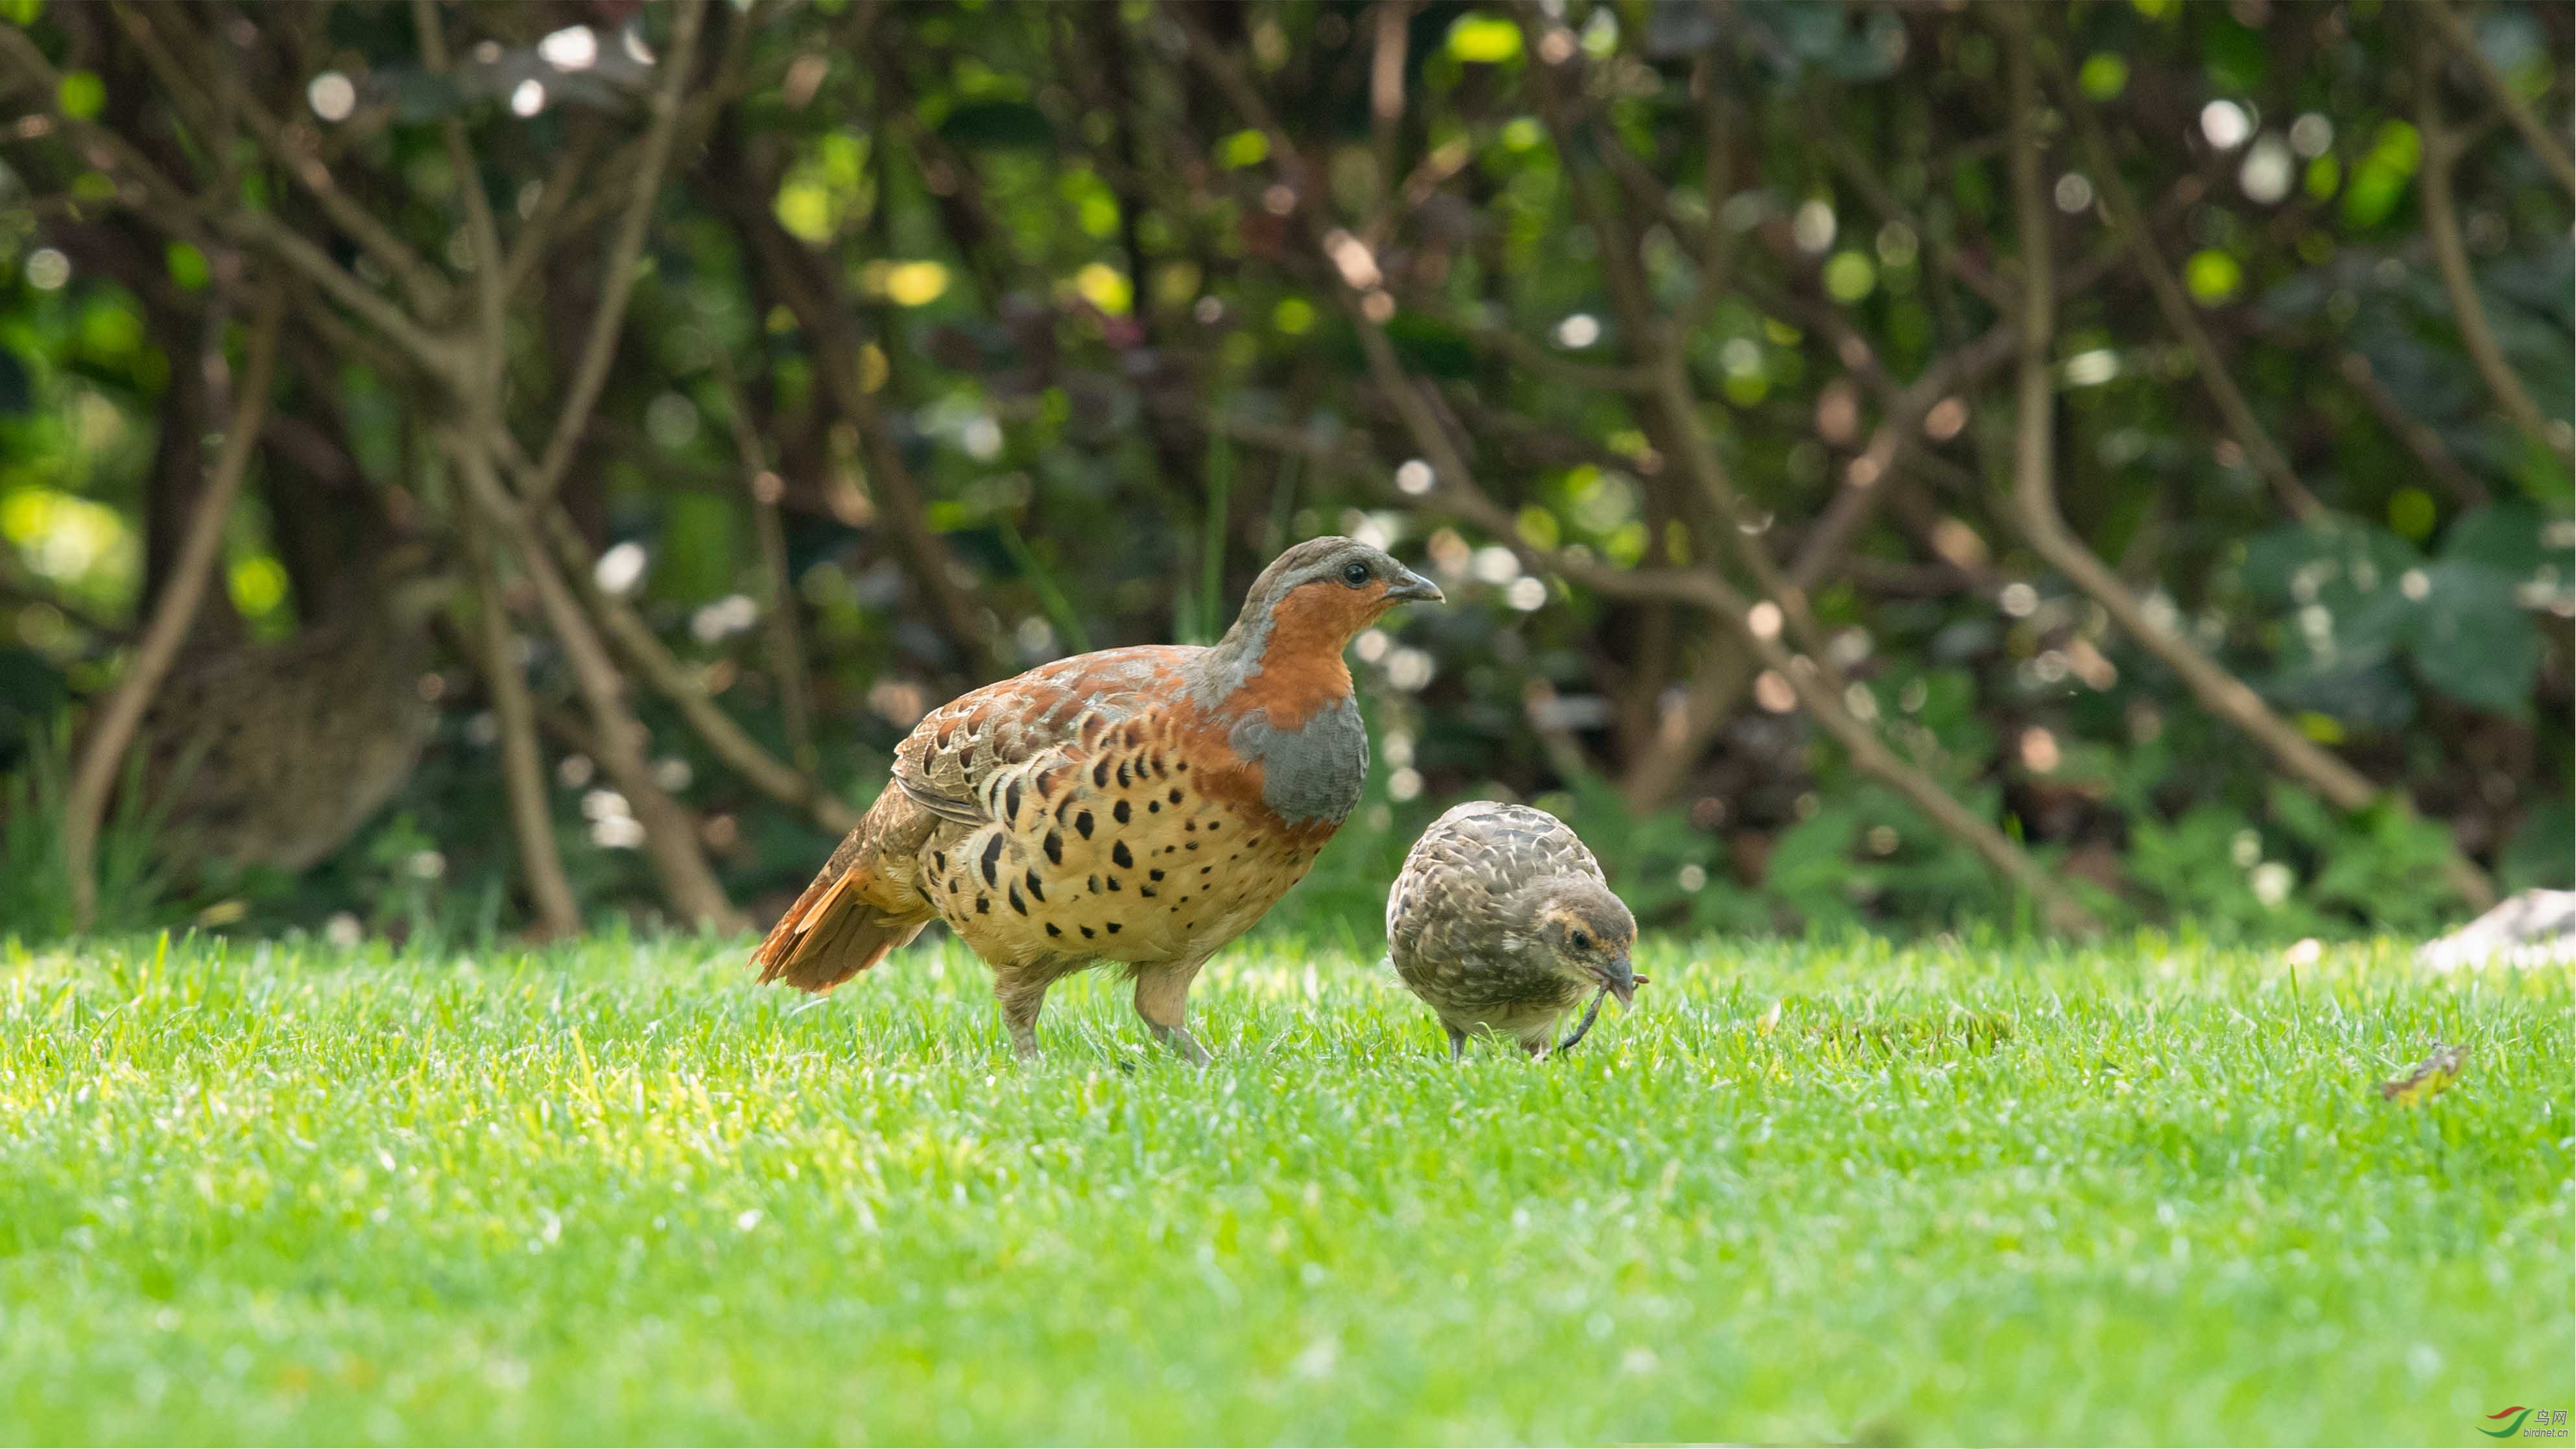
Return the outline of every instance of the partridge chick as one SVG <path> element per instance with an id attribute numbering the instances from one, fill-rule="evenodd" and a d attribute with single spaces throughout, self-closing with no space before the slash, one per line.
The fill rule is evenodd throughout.
<path id="1" fill-rule="evenodd" d="M 1303 874 L 1361 796 L 1368 744 L 1342 652 L 1356 635 L 1401 601 L 1441 599 L 1439 588 L 1372 546 L 1332 536 L 1291 547 L 1258 577 L 1235 625 L 1217 645 L 1132 647 L 1071 657 L 970 693 L 926 716 L 898 749 L 891 783 L 753 955 L 762 977 L 821 992 L 866 969 L 939 918 L 995 970 L 995 991 L 1018 1054 L 1036 1055 L 1035 1024 L 1052 981 L 1097 963 L 1114 961 L 1133 978 L 1135 1009 L 1165 1046 L 1196 1062 L 1207 1056 L 1186 1026 L 1187 990 L 1206 959 L 1260 918 Z"/>
<path id="2" fill-rule="evenodd" d="M 1415 845 L 1390 893 L 1387 920 L 1391 960 L 1403 983 L 1434 1010 L 1446 1029 L 1454 1059 L 1461 1055 L 1469 1035 L 1482 1032 L 1514 1039 L 1533 1057 L 1572 1047 L 1588 1031 L 1605 992 L 1627 1004 L 1644 979 L 1632 975 L 1635 920 L 1607 884 L 1595 858 L 1568 827 L 1544 811 L 1513 804 L 1474 802 L 1453 808 L 1433 824 Z M 1561 1044 L 1552 1044 L 1556 1020 L 1589 994 L 1593 1000 L 1579 1027 Z"/>

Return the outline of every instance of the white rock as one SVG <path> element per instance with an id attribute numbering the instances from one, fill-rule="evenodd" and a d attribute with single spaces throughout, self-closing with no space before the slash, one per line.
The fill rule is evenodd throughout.
<path id="1" fill-rule="evenodd" d="M 2418 963 L 2437 970 L 2452 970 L 2497 961 L 2523 968 L 2576 960 L 2576 892 L 2533 889 L 2519 893 L 2457 931 L 2423 945 L 2416 953 Z"/>

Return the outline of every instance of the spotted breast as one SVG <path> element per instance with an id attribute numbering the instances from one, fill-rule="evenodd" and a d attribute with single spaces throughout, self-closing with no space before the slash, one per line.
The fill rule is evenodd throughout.
<path id="1" fill-rule="evenodd" d="M 754 955 L 763 977 L 821 991 L 867 968 L 934 918 L 942 920 L 996 971 L 996 992 L 1017 1051 L 1035 1053 L 1035 1026 L 1048 985 L 1069 972 L 1112 961 L 1134 976 L 1137 1012 L 1168 1047 L 1196 1061 L 1206 1055 L 1185 1025 L 1188 987 L 1207 958 L 1259 919 L 1304 874 L 1358 799 L 1368 748 L 1342 652 L 1354 635 L 1400 601 L 1439 598 L 1438 589 L 1373 547 L 1329 537 L 1289 549 L 1258 578 L 1235 626 L 1215 647 L 1133 647 L 1068 658 L 966 695 L 925 717 L 899 749 L 892 783 Z"/>

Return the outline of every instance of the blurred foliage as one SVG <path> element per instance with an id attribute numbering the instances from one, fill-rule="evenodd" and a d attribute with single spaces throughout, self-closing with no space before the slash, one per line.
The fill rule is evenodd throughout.
<path id="1" fill-rule="evenodd" d="M 1910 429 L 1877 379 L 1908 382 L 1995 326 L 2014 248 L 1996 11 L 1861 3 L 1554 0 L 1533 10 L 1435 3 L 719 5 L 607 387 L 563 488 L 599 572 L 731 714 L 782 757 L 796 749 L 771 636 L 756 473 L 774 472 L 788 596 L 812 693 L 816 777 L 860 806 L 922 711 L 1000 672 L 1085 647 L 1214 637 L 1260 564 L 1299 536 L 1350 531 L 1427 562 L 1453 602 L 1399 616 L 1354 651 L 1379 745 L 1367 804 L 1285 910 L 1367 939 L 1397 861 L 1440 803 L 1494 793 L 1539 800 L 1577 823 L 1650 925 L 1727 931 L 2015 921 L 2018 905 L 1976 859 L 1851 763 L 1699 616 L 1541 580 L 1399 471 L 1415 450 L 1367 370 L 1341 295 L 1345 257 L 1308 245 L 1292 212 L 1329 205 L 1382 274 L 1389 334 L 1528 541 L 1635 568 L 1691 563 L 1721 536 L 1622 397 L 1578 370 L 1622 355 L 1621 306 L 1576 192 L 1648 178 L 1673 215 L 1637 207 L 1653 308 L 1700 322 L 1687 341 L 1698 410 L 1777 558 L 1793 557 L 1856 488 L 1875 495 L 1811 591 L 1832 655 L 1894 747 L 2112 911 L 2242 937 L 2430 927 L 2458 910 L 2435 868 L 2450 838 L 2512 885 L 2571 883 L 2571 490 L 2563 431 L 2576 376 L 2568 198 L 2486 92 L 2412 5 L 2100 3 L 2033 10 L 2072 104 L 2097 106 L 2126 182 L 2224 362 L 2321 512 L 2288 514 L 2117 248 L 2069 131 L 2049 143 L 2061 268 L 2105 258 L 2061 309 L 2057 461 L 2070 524 L 2167 618 L 2319 742 L 2419 806 L 2341 817 L 2298 788 L 2020 545 L 2009 503 L 2010 371 L 1980 370 Z M 512 236 L 550 212 L 549 188 L 615 164 L 671 32 L 667 4 L 445 4 L 452 70 L 424 63 L 410 6 L 361 0 L 240 12 L 137 6 L 175 44 L 221 49 L 286 142 L 208 145 L 199 97 L 170 89 L 107 8 L 18 0 L 5 19 L 60 81 L 40 95 L 19 63 L 0 137 L 0 770 L 11 771 L 0 930 L 59 927 L 36 871 L 61 768 L 56 720 L 115 679 L 215 430 L 205 362 L 239 340 L 245 253 L 130 196 L 77 141 L 101 126 L 220 201 L 278 218 L 385 295 L 396 284 L 280 156 L 301 154 L 418 255 L 465 279 L 464 188 L 479 186 Z M 457 507 L 419 380 L 335 331 L 303 327 L 227 548 L 205 650 L 298 637 L 350 607 L 346 575 L 391 529 L 453 546 Z M 489 697 L 451 628 L 424 686 L 443 718 L 412 783 L 340 856 L 298 878 L 214 879 L 160 907 L 213 920 L 470 937 L 523 921 Z M 738 903 L 774 908 L 830 849 L 819 827 L 752 790 L 640 688 L 655 761 Z M 512 302 L 511 407 L 542 437 L 602 283 L 609 186 Z M 2561 432 L 2531 438 L 2497 409 L 2428 252 L 2419 100 L 2432 83 L 2455 121 L 2460 229 L 2497 345 Z M 632 814 L 573 736 L 546 739 L 557 838 L 589 910 L 650 909 Z M 2562 138 L 2572 91 L 2567 10 L 2500 2 L 2461 15 L 2508 91 Z M 1194 35 L 1231 55 L 1314 174 L 1289 187 L 1271 133 L 1191 61 Z M 566 711 L 574 680 L 522 586 L 511 591 L 541 708 Z M 1556 136 L 1535 98 L 1540 68 L 1578 60 L 1588 124 Z M 1695 313 L 1693 235 L 1724 237 L 1732 283 Z M 905 534 L 891 469 L 916 484 L 930 557 Z M 964 581 L 973 618 L 943 612 L 935 578 Z M 159 878 L 117 854 L 120 900 Z M 448 121 L 471 140 L 471 176 L 444 149 Z"/>

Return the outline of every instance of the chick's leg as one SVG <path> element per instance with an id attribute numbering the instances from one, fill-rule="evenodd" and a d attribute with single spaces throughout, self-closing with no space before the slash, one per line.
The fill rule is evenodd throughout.
<path id="1" fill-rule="evenodd" d="M 1444 1022 L 1443 1026 L 1446 1033 L 1452 1062 L 1462 1061 L 1467 1041 L 1467 1034 L 1458 1027 Z"/>
<path id="2" fill-rule="evenodd" d="M 1194 1065 L 1205 1066 L 1212 1058 L 1186 1026 L 1188 992 L 1204 959 L 1139 968 L 1136 977 L 1134 999 L 1136 1011 L 1163 1045 Z"/>

